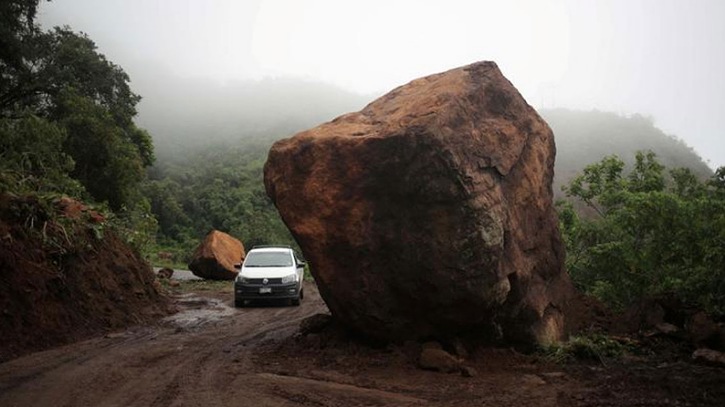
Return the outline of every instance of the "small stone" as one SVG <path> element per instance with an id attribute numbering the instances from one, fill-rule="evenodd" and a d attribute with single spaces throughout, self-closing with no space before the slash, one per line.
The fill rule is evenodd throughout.
<path id="1" fill-rule="evenodd" d="M 169 286 L 173 287 L 177 287 L 180 286 L 180 282 L 177 280 L 169 280 Z"/>
<path id="2" fill-rule="evenodd" d="M 680 330 L 679 329 L 678 327 L 672 324 L 663 322 L 655 325 L 655 329 L 660 333 L 667 335 L 671 335 L 676 333 Z"/>
<path id="3" fill-rule="evenodd" d="M 456 338 L 452 340 L 451 345 L 455 354 L 459 357 L 464 358 L 468 358 L 469 354 L 469 353 L 462 341 L 461 342 L 460 338 Z"/>
<path id="4" fill-rule="evenodd" d="M 532 386 L 536 386 L 545 385 L 546 381 L 539 377 L 539 376 L 531 374 L 526 374 L 522 376 L 522 381 L 527 385 Z"/>
<path id="5" fill-rule="evenodd" d="M 419 365 L 422 369 L 438 371 L 448 373 L 460 371 L 460 361 L 442 349 L 435 349 L 430 348 L 422 350 L 419 360 Z"/>
<path id="6" fill-rule="evenodd" d="M 461 375 L 468 378 L 475 377 L 478 375 L 477 371 L 475 368 L 468 366 L 461 366 Z"/>
<path id="7" fill-rule="evenodd" d="M 565 377 L 567 375 L 563 372 L 547 372 L 545 373 L 540 374 L 546 378 L 551 379 L 560 379 Z"/>
<path id="8" fill-rule="evenodd" d="M 174 270 L 170 268 L 161 268 L 157 273 L 157 278 L 162 279 L 170 279 L 174 273 Z"/>

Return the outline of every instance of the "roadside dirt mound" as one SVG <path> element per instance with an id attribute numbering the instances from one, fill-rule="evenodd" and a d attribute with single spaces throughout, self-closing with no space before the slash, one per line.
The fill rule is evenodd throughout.
<path id="1" fill-rule="evenodd" d="M 32 197 L 17 198 L 4 195 L 0 197 L 0 333 L 0 362 L 31 352 L 83 339 L 107 330 L 112 330 L 144 322 L 168 313 L 170 309 L 169 301 L 157 291 L 152 271 L 137 253 L 104 227 L 104 223 L 90 210 L 68 217 L 59 201 L 45 201 Z"/>

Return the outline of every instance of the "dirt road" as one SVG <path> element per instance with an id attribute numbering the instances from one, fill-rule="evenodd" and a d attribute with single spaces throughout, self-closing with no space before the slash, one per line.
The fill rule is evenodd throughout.
<path id="1" fill-rule="evenodd" d="M 580 364 L 561 367 L 505 349 L 486 349 L 475 352 L 466 363 L 478 371 L 473 378 L 420 370 L 415 366 L 415 351 L 409 346 L 373 348 L 348 340 L 344 336 L 332 337 L 317 334 L 299 335 L 299 323 L 307 317 L 327 310 L 314 286 L 308 286 L 307 296 L 301 307 L 267 306 L 233 309 L 231 292 L 206 292 L 179 294 L 175 299 L 181 311 L 155 325 L 140 327 L 17 359 L 0 365 L 0 406 L 419 406 L 709 406 L 722 406 L 725 399 L 725 380 L 721 370 L 674 361 L 668 363 L 634 360 L 608 366 Z"/>

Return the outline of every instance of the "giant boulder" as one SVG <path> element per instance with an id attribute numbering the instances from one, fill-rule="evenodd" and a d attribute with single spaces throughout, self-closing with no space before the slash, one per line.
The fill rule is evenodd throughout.
<path id="1" fill-rule="evenodd" d="M 391 340 L 476 333 L 496 339 L 532 344 L 556 341 L 564 334 L 564 310 L 573 288 L 563 267 L 564 253 L 552 200 L 552 183 L 555 148 L 552 131 L 492 62 L 482 62 L 418 79 L 383 95 L 359 112 L 347 114 L 272 145 L 264 170 L 265 188 L 307 258 L 321 294 L 334 316 L 351 328 L 373 338 Z"/>
<path id="2" fill-rule="evenodd" d="M 188 266 L 194 275 L 207 279 L 218 280 L 233 280 L 239 272 L 234 267 L 234 265 L 243 261 L 245 257 L 245 250 L 241 241 L 223 232 L 212 230 L 196 249 Z"/>

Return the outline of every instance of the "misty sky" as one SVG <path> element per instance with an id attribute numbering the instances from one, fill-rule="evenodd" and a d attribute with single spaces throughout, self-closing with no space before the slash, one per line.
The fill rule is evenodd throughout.
<path id="1" fill-rule="evenodd" d="M 153 72 L 191 78 L 203 78 L 223 84 L 235 81 L 273 77 L 293 77 L 330 83 L 357 92 L 376 96 L 418 77 L 482 60 L 494 60 L 533 107 L 560 107 L 607 110 L 625 114 L 638 113 L 653 117 L 655 125 L 687 142 L 714 167 L 725 166 L 725 0 L 534 0 L 482 1 L 367 0 L 358 2 L 337 0 L 55 0 L 41 6 L 40 21 L 46 26 L 69 24 L 74 30 L 86 32 L 98 44 L 100 51 L 125 69 L 133 79 Z"/>

